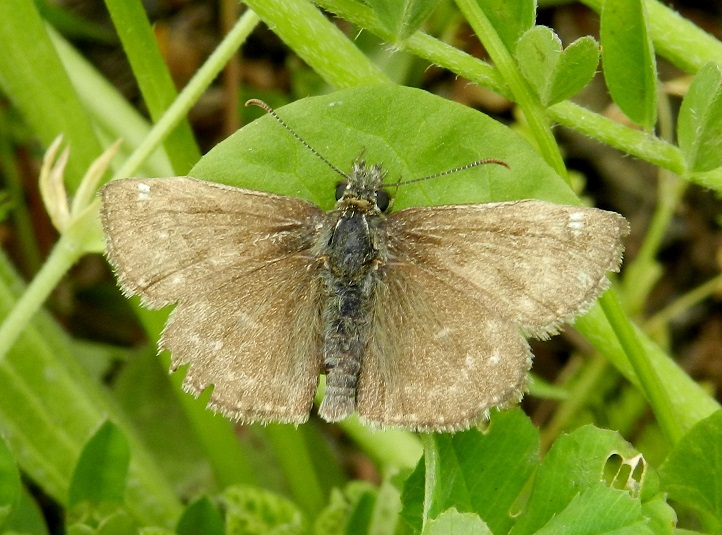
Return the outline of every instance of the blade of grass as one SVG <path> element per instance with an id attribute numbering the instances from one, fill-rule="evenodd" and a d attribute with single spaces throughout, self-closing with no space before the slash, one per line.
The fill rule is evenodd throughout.
<path id="1" fill-rule="evenodd" d="M 96 128 L 97 135 L 102 138 L 104 146 L 122 138 L 123 142 L 120 147 L 118 161 L 122 161 L 144 141 L 150 129 L 149 123 L 107 80 L 60 35 L 51 28 L 47 29 L 81 102 Z M 148 157 L 139 171 L 144 176 L 168 176 L 174 173 L 167 155 L 163 150 L 157 149 Z"/>
<path id="2" fill-rule="evenodd" d="M 60 61 L 34 3 L 23 0 L 5 0 L 0 3 L 0 33 L 3 43 L 3 49 L 0 55 L 0 87 L 20 111 L 42 143 L 48 146 L 57 135 L 62 133 L 73 148 L 75 158 L 68 165 L 68 187 L 73 191 L 89 165 L 101 150 L 91 123 L 76 94 Z"/>
<path id="3" fill-rule="evenodd" d="M 712 61 L 722 65 L 722 43 L 690 21 L 684 18 L 672 9 L 655 0 L 646 0 L 645 4 L 647 10 L 650 34 L 654 42 L 655 52 L 675 65 L 689 73 L 694 73 L 707 63 Z M 582 0 L 583 4 L 600 13 L 603 0 Z"/>
<path id="4" fill-rule="evenodd" d="M 139 0 L 104 0 L 108 9 L 152 119 L 156 122 L 174 101 L 177 95 L 173 81 L 162 57 L 143 6 Z M 184 117 L 164 141 L 164 146 L 172 162 L 175 173 L 179 175 L 186 174 L 200 156 L 200 152 L 196 144 L 188 121 Z"/>

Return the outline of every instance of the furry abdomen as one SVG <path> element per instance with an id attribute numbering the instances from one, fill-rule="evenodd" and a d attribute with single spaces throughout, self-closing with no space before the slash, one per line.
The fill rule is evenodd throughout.
<path id="1" fill-rule="evenodd" d="M 321 272 L 325 293 L 325 303 L 322 314 L 323 328 L 323 358 L 326 375 L 326 389 L 324 399 L 319 409 L 320 416 L 330 422 L 342 420 L 354 412 L 356 401 L 356 388 L 362 360 L 370 335 L 371 316 L 373 291 L 377 275 L 376 267 L 379 260 L 367 219 L 365 214 L 353 211 L 341 215 L 328 238 L 322 254 L 324 265 Z"/>

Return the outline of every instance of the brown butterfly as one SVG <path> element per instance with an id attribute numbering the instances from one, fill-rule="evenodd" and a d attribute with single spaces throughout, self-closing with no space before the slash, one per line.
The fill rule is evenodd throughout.
<path id="1" fill-rule="evenodd" d="M 386 171 L 357 159 L 347 176 L 310 149 L 348 180 L 337 189 L 337 206 L 329 213 L 304 200 L 181 177 L 117 180 L 103 187 L 101 216 L 107 242 L 107 254 L 126 295 L 139 295 L 144 305 L 154 309 L 176 304 L 159 345 L 171 351 L 173 370 L 189 364 L 183 387 L 195 396 L 213 384 L 209 407 L 241 422 L 304 422 L 308 417 L 321 373 L 326 373 L 326 392 L 318 414 L 327 421 L 340 421 L 356 411 L 365 423 L 424 431 L 454 431 L 467 428 L 486 417 L 490 408 L 518 402 L 523 393 L 532 356 L 524 335 L 545 339 L 587 308 L 609 285 L 606 272 L 619 270 L 628 223 L 618 214 L 593 208 L 558 205 L 537 200 L 409 208 L 387 214 L 390 199 L 383 186 Z M 288 128 L 266 104 L 258 103 Z M 463 168 L 485 163 L 504 163 L 486 159 Z"/>

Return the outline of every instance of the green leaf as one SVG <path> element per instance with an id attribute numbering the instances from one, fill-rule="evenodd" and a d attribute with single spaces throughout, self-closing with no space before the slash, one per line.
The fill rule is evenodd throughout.
<path id="1" fill-rule="evenodd" d="M 544 528 L 540 533 L 606 533 L 595 529 L 624 530 L 619 533 L 652 533 L 648 531 L 633 531 L 649 522 L 643 511 L 643 503 L 659 498 L 659 481 L 657 475 L 640 454 L 616 432 L 585 426 L 567 435 L 563 435 L 556 440 L 537 472 L 527 506 L 511 533 L 515 535 L 535 533 Z M 563 532 L 559 516 L 574 524 L 575 530 Z"/>
<path id="2" fill-rule="evenodd" d="M 685 157 L 689 170 L 695 172 L 703 172 L 715 169 L 722 165 L 722 152 L 719 147 L 722 143 L 722 71 L 716 63 L 707 63 L 695 76 L 682 102 L 679 114 L 677 135 L 679 146 Z"/>
<path id="3" fill-rule="evenodd" d="M 645 3 L 641 0 L 605 0 L 601 12 L 600 35 L 602 46 L 603 69 L 608 89 L 613 100 L 625 115 L 648 130 L 652 130 L 656 122 L 657 77 L 654 53 L 648 30 Z"/>
<path id="4" fill-rule="evenodd" d="M 396 37 L 397 42 L 402 42 L 418 30 L 424 21 L 428 18 L 439 3 L 439 0 L 402 0 L 398 1 L 378 0 L 367 0 L 367 4 L 371 6 L 386 29 Z"/>
<path id="5" fill-rule="evenodd" d="M 0 435 L 0 530 L 4 527 L 18 505 L 20 497 L 20 477 L 12 454 Z"/>
<path id="6" fill-rule="evenodd" d="M 74 471 L 69 491 L 69 505 L 73 506 L 85 501 L 95 504 L 103 502 L 112 502 L 121 503 L 124 496 L 130 458 L 130 447 L 126 438 L 122 431 L 110 421 L 105 421 L 85 445 Z"/>
<path id="7" fill-rule="evenodd" d="M 470 513 L 460 513 L 453 508 L 444 512 L 435 519 L 430 521 L 423 531 L 423 535 L 494 535 L 488 527 L 478 516 Z"/>
<path id="8" fill-rule="evenodd" d="M 698 511 L 706 517 L 708 531 L 718 533 L 722 531 L 722 459 L 722 410 L 719 410 L 693 427 L 676 445 L 660 469 L 663 489 L 669 493 L 669 497 Z"/>
<path id="9" fill-rule="evenodd" d="M 562 43 L 552 29 L 542 26 L 536 26 L 525 33 L 519 41 L 516 50 L 517 61 L 523 74 L 537 93 L 543 105 L 547 106 L 557 103 L 574 95 L 592 80 L 598 63 L 598 46 L 595 40 L 589 36 L 581 38 L 570 45 L 566 50 L 562 50 Z"/>
<path id="10" fill-rule="evenodd" d="M 328 535 L 339 535 L 355 533 L 369 533 L 372 515 L 376 500 L 378 491 L 373 485 L 360 481 L 352 481 L 342 490 L 336 489 L 332 490 L 328 505 L 316 519 L 313 529 L 313 533 Z M 394 519 L 390 519 L 392 526 Z"/>
<path id="11" fill-rule="evenodd" d="M 215 505 L 206 497 L 201 497 L 188 506 L 179 520 L 176 532 L 179 535 L 194 535 L 198 534 L 211 535 L 223 535 L 225 532 L 221 515 Z"/>
<path id="12" fill-rule="evenodd" d="M 19 497 L 11 516 L 4 525 L 0 523 L 0 528 L 3 534 L 18 534 L 47 535 L 49 532 L 43 513 L 33 497 L 28 493 L 26 489 L 22 489 Z"/>
<path id="13" fill-rule="evenodd" d="M 484 434 L 477 429 L 455 434 L 440 434 L 429 436 L 425 456 L 407 482 L 402 494 L 403 516 L 417 531 L 421 529 L 420 503 L 426 503 L 427 520 L 436 518 L 449 508 L 455 508 L 461 512 L 475 513 L 488 524 L 493 533 L 507 533 L 513 522 L 512 512 L 514 505 L 538 463 L 539 434 L 529 420 L 519 409 L 493 413 L 488 430 Z M 424 478 L 427 482 L 427 496 L 418 486 Z M 433 471 L 427 471 L 431 464 Z"/>
<path id="14" fill-rule="evenodd" d="M 226 489 L 221 496 L 226 512 L 226 533 L 242 533 L 248 535 L 293 535 L 306 533 L 306 522 L 302 514 L 294 504 L 279 495 L 257 488 L 242 486 L 234 486 Z"/>
<path id="15" fill-rule="evenodd" d="M 502 40 L 508 51 L 513 53 L 521 36 L 534 25 L 536 14 L 536 0 L 476 0 L 479 6 L 487 17 Z"/>
<path id="16" fill-rule="evenodd" d="M 654 535 L 647 525 L 647 520 L 641 513 L 641 504 L 624 491 L 609 488 L 602 483 L 596 483 L 577 494 L 570 502 L 568 506 L 555 516 L 541 529 L 535 532 L 536 535 L 552 535 L 605 534 L 614 533 L 614 535 Z"/>
<path id="17" fill-rule="evenodd" d="M 577 93 L 589 83 L 595 75 L 599 60 L 599 45 L 590 35 L 578 39 L 572 43 L 565 49 L 555 70 L 555 75 L 549 100 L 550 104 L 560 102 L 569 98 Z"/>
<path id="18" fill-rule="evenodd" d="M 4 359 L 0 359 L 0 431 L 15 454 L 20 469 L 50 497 L 62 505 L 66 503 L 73 471 L 89 438 L 108 416 L 119 422 L 125 421 L 116 404 L 111 401 L 107 390 L 93 380 L 77 360 L 72 340 L 42 309 L 35 316 Z M 141 442 L 128 429 L 126 433 L 132 443 L 133 453 L 125 499 L 129 510 L 142 522 L 171 527 L 182 510 L 178 499 Z M 0 317 L 5 317 L 24 288 L 22 280 L 12 268 L 6 257 L 0 251 Z"/>
<path id="19" fill-rule="evenodd" d="M 426 176 L 461 166 L 482 158 L 497 158 L 507 162 L 512 170 L 496 165 L 489 165 L 399 188 L 395 201 L 396 208 L 414 205 L 451 204 L 534 198 L 572 204 L 579 202 L 571 190 L 526 141 L 507 127 L 474 110 L 420 90 L 394 85 L 360 86 L 319 97 L 307 98 L 277 110 L 284 121 L 321 154 L 341 170 L 350 171 L 352 162 L 362 154 L 369 163 L 381 163 L 388 172 L 387 183 Z M 334 193 L 339 176 L 287 132 L 269 115 L 251 123 L 210 151 L 191 171 L 191 176 L 227 184 L 305 198 L 329 210 L 335 204 Z"/>

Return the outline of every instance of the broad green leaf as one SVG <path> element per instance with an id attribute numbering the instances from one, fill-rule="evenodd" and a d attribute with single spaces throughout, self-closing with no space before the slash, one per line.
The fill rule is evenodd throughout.
<path id="1" fill-rule="evenodd" d="M 679 146 L 685 157 L 689 170 L 695 172 L 703 172 L 715 169 L 722 165 L 722 152 L 720 148 L 722 144 L 722 71 L 719 65 L 712 63 L 707 63 L 695 76 L 682 102 L 679 114 L 677 135 Z"/>
<path id="2" fill-rule="evenodd" d="M 708 518 L 708 529 L 716 533 L 722 532 L 722 459 L 722 410 L 719 410 L 693 427 L 676 445 L 660 469 L 660 474 L 664 490 L 669 493 L 669 497 L 700 512 Z"/>
<path id="3" fill-rule="evenodd" d="M 397 1 L 379 0 L 367 0 L 367 4 L 373 8 L 384 27 L 395 36 L 398 42 L 402 42 L 419 29 L 421 25 L 436 7 L 439 3 L 439 0 L 401 0 Z"/>
<path id="4" fill-rule="evenodd" d="M 536 0 L 477 0 L 478 4 L 494 27 L 508 50 L 513 53 L 522 34 L 532 27 L 534 23 L 536 15 Z"/>
<path id="5" fill-rule="evenodd" d="M 423 531 L 423 535 L 494 535 L 488 527 L 477 515 L 470 513 L 460 513 L 454 509 L 449 509 L 427 524 Z"/>
<path id="6" fill-rule="evenodd" d="M 211 535 L 222 535 L 225 533 L 223 525 L 223 520 L 216 506 L 207 497 L 202 497 L 189 505 L 183 513 L 177 525 L 176 532 L 179 535 L 194 535 L 198 534 Z"/>
<path id="7" fill-rule="evenodd" d="M 455 508 L 460 512 L 469 512 L 478 515 L 489 527 L 493 533 L 507 533 L 513 523 L 512 511 L 516 502 L 538 462 L 539 437 L 537 431 L 523 412 L 518 409 L 493 413 L 488 430 L 484 432 L 475 429 L 455 434 L 438 434 L 429 436 L 425 450 L 425 456 L 406 484 L 402 497 L 404 519 L 417 530 L 421 529 L 420 503 L 427 503 L 428 520 L 436 518 L 449 508 Z M 423 483 L 425 478 L 428 495 L 424 496 Z M 432 474 L 427 471 L 429 465 L 434 467 Z"/>
<path id="8" fill-rule="evenodd" d="M 221 497 L 226 514 L 225 519 L 225 525 L 226 533 L 242 533 L 248 535 L 286 535 L 305 534 L 307 529 L 305 520 L 303 515 L 294 504 L 279 495 L 258 488 L 243 486 L 234 486 L 225 489 Z"/>
<path id="9" fill-rule="evenodd" d="M 84 501 L 96 504 L 103 502 L 123 502 L 130 459 L 130 447 L 128 441 L 121 430 L 110 421 L 105 421 L 85 445 L 74 471 L 69 492 L 69 505 L 73 506 Z"/>
<path id="10" fill-rule="evenodd" d="M 613 100 L 625 115 L 648 130 L 652 130 L 656 122 L 657 77 L 654 53 L 648 30 L 645 2 L 641 0 L 605 0 L 601 12 L 600 35 L 602 47 L 603 69 L 608 89 Z"/>
<path id="11" fill-rule="evenodd" d="M 1 435 L 0 437 L 0 531 L 6 524 L 6 523 L 17 507 L 20 497 L 20 478 L 19 473 L 14 461 L 13 455 L 7 447 Z"/>
<path id="12" fill-rule="evenodd" d="M 370 163 L 381 163 L 388 172 L 386 183 L 427 176 L 464 165 L 483 158 L 498 158 L 508 163 L 512 170 L 497 165 L 487 165 L 399 188 L 395 201 L 396 208 L 414 205 L 451 204 L 534 198 L 572 204 L 579 202 L 565 183 L 524 139 L 503 125 L 476 111 L 417 89 L 391 85 L 373 85 L 349 89 L 323 96 L 305 99 L 276 110 L 285 122 L 312 147 L 342 171 L 349 172 L 353 161 L 361 155 Z M 265 116 L 249 124 L 210 151 L 191 171 L 191 176 L 223 183 L 305 198 L 325 209 L 333 208 L 335 185 L 341 178 L 305 147 L 271 117 Z"/>
<path id="13" fill-rule="evenodd" d="M 536 26 L 525 33 L 518 42 L 516 50 L 517 61 L 524 76 L 537 93 L 543 105 L 548 106 L 571 97 L 589 83 L 594 75 L 598 62 L 598 46 L 595 40 L 589 36 L 581 38 L 570 45 L 566 50 L 562 50 L 562 43 L 552 29 L 542 26 Z"/>
<path id="14" fill-rule="evenodd" d="M 578 533 L 599 533 L 592 528 L 608 522 L 620 529 L 630 529 L 650 522 L 644 515 L 642 504 L 659 497 L 659 478 L 640 454 L 616 432 L 586 426 L 557 439 L 538 469 L 527 505 L 511 533 L 517 535 L 536 533 L 543 528 L 547 529 L 545 535 L 561 528 L 555 517 L 563 514 L 565 518 L 569 519 L 595 513 L 597 521 L 588 525 L 592 531 L 584 531 L 581 524 Z M 593 503 L 605 503 L 606 507 L 589 509 Z M 621 497 L 620 491 L 628 495 L 629 499 Z"/>

